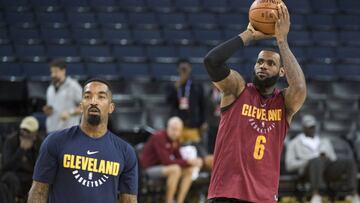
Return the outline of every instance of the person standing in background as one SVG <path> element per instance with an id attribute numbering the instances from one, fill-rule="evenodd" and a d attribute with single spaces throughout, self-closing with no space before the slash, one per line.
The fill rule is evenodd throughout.
<path id="1" fill-rule="evenodd" d="M 46 122 L 46 127 L 47 133 L 57 130 L 64 129 L 79 124 L 80 118 L 80 113 L 79 104 L 81 100 L 82 89 L 79 83 L 75 80 L 71 78 L 66 76 L 66 62 L 62 59 L 55 59 L 50 63 L 51 83 L 47 90 L 46 97 L 46 105 L 42 108 L 47 117 Z"/>
<path id="2" fill-rule="evenodd" d="M 190 62 L 186 59 L 180 59 L 177 63 L 177 70 L 179 74 L 179 77 L 175 84 L 170 86 L 167 92 L 167 101 L 171 107 L 171 112 L 172 116 L 178 116 L 183 120 L 184 124 L 183 134 L 181 138 L 182 142 L 191 142 L 198 143 L 201 138 L 201 128 L 205 121 L 205 113 L 204 109 L 205 103 L 203 87 L 192 78 L 191 77 L 191 72 L 192 68 Z"/>

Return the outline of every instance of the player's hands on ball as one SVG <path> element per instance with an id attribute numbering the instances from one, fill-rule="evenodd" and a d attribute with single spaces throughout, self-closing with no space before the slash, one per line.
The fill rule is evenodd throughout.
<path id="1" fill-rule="evenodd" d="M 280 3 L 279 5 L 278 3 L 278 11 L 276 14 L 275 12 L 273 13 L 275 17 L 276 21 L 275 26 L 275 36 L 278 42 L 283 42 L 287 40 L 287 36 L 289 32 L 290 28 L 290 16 L 287 8 L 285 4 L 284 3 Z"/>
<path id="2" fill-rule="evenodd" d="M 249 23 L 246 30 L 239 35 L 242 39 L 245 45 L 249 44 L 250 42 L 251 41 L 256 40 L 269 39 L 275 36 L 273 35 L 271 35 L 265 34 L 259 31 L 255 30 L 253 26 Z"/>
<path id="3" fill-rule="evenodd" d="M 252 26 L 250 22 L 247 27 L 247 31 L 248 30 L 251 32 L 253 39 L 254 40 L 269 39 L 273 37 L 275 36 L 271 35 L 265 34 L 259 31 L 255 30 L 253 26 Z"/>

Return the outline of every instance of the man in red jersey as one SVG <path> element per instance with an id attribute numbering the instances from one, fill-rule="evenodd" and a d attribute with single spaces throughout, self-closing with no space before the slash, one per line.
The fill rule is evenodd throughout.
<path id="1" fill-rule="evenodd" d="M 178 203 L 183 203 L 190 188 L 192 183 L 192 177 L 193 171 L 202 166 L 202 160 L 198 158 L 186 160 L 182 158 L 179 148 L 180 148 L 180 144 L 179 139 L 182 134 L 183 126 L 183 121 L 178 117 L 173 117 L 168 120 L 166 130 L 162 130 L 155 133 L 148 139 L 140 156 L 140 162 L 141 166 L 145 171 L 146 175 L 153 179 L 162 178 L 162 177 L 166 178 L 166 188 L 165 203 L 172 203 L 176 192 L 178 190 L 176 201 Z"/>
<path id="2" fill-rule="evenodd" d="M 306 96 L 306 87 L 304 75 L 301 68 L 289 47 L 287 37 L 290 27 L 290 17 L 286 7 L 283 3 L 278 5 L 278 12 L 272 14 L 276 19 L 275 36 L 266 35 L 254 29 L 250 24 L 246 30 L 237 36 L 221 44 L 210 51 L 205 58 L 204 62 L 210 77 L 218 89 L 222 92 L 221 105 L 221 116 L 214 154 L 214 165 L 208 193 L 208 202 L 239 202 L 272 203 L 277 201 L 278 183 L 280 172 L 280 158 L 284 139 L 293 115 L 301 108 Z M 229 58 L 238 50 L 249 44 L 251 41 L 270 38 L 275 37 L 280 53 L 270 50 L 263 50 L 259 53 L 254 69 L 254 75 L 252 83 L 247 83 L 239 73 L 230 69 L 225 65 L 225 61 Z M 278 78 L 286 75 L 289 86 L 282 90 L 275 88 Z"/>

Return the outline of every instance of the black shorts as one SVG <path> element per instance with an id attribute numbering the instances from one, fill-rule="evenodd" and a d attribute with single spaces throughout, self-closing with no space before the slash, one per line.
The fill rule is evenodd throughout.
<path id="1" fill-rule="evenodd" d="M 252 203 L 250 202 L 241 200 L 229 198 L 214 198 L 210 199 L 206 202 L 209 203 Z"/>

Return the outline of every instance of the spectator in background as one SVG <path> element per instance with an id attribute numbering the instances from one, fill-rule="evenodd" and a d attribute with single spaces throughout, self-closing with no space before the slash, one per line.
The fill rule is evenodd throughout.
<path id="1" fill-rule="evenodd" d="M 167 100 L 171 107 L 172 111 L 172 115 L 180 117 L 183 120 L 184 124 L 183 134 L 181 138 L 182 142 L 199 142 L 201 138 L 201 133 L 200 131 L 205 122 L 205 102 L 203 89 L 202 85 L 196 82 L 191 76 L 191 72 L 192 68 L 190 62 L 186 59 L 180 59 L 177 63 L 177 69 L 179 76 L 178 80 L 168 89 L 167 94 Z"/>
<path id="2" fill-rule="evenodd" d="M 179 139 L 182 133 L 183 127 L 183 123 L 179 117 L 171 117 L 168 122 L 166 131 L 160 131 L 151 136 L 146 143 L 142 152 L 140 155 L 140 163 L 145 172 L 149 177 L 154 179 L 164 177 L 166 178 L 166 203 L 172 203 L 181 178 L 181 184 L 180 184 L 176 202 L 179 203 L 183 203 L 190 187 L 192 183 L 192 177 L 193 171 L 201 167 L 202 165 L 202 160 L 198 158 L 189 160 L 185 160 L 181 157 L 179 149 L 180 146 Z"/>
<path id="3" fill-rule="evenodd" d="M 310 203 L 321 203 L 322 199 L 318 191 L 325 186 L 324 178 L 327 182 L 338 179 L 345 174 L 347 175 L 348 184 L 353 191 L 352 203 L 360 203 L 360 199 L 357 193 L 357 181 L 356 177 L 357 171 L 356 165 L 351 156 L 349 159 L 341 159 L 337 158 L 333 147 L 329 139 L 320 136 L 316 131 L 317 120 L 311 115 L 305 115 L 302 119 L 303 132 L 290 141 L 287 147 L 285 162 L 286 169 L 290 171 L 296 171 L 304 178 L 310 181 L 313 196 L 312 197 Z"/>
<path id="4" fill-rule="evenodd" d="M 13 179 L 9 179 L 20 183 L 17 193 L 18 197 L 26 199 L 27 192 L 28 192 L 31 186 L 33 170 L 40 147 L 41 141 L 38 135 L 39 124 L 37 120 L 33 116 L 28 116 L 23 119 L 20 125 L 19 131 L 15 134 L 8 136 L 4 144 L 3 151 L 2 161 L 3 165 L 2 172 L 4 176 L 8 176 L 11 172 Z M 16 185 L 15 183 L 12 185 Z"/>
<path id="5" fill-rule="evenodd" d="M 80 118 L 80 113 L 79 104 L 81 100 L 82 91 L 81 87 L 77 81 L 71 78 L 66 76 L 66 62 L 62 59 L 54 59 L 50 64 L 51 79 L 52 81 L 50 86 L 48 87 L 46 96 L 47 100 L 47 104 L 43 108 L 44 113 L 47 115 L 46 126 L 48 133 L 53 131 L 58 130 L 64 129 L 79 124 Z"/>

